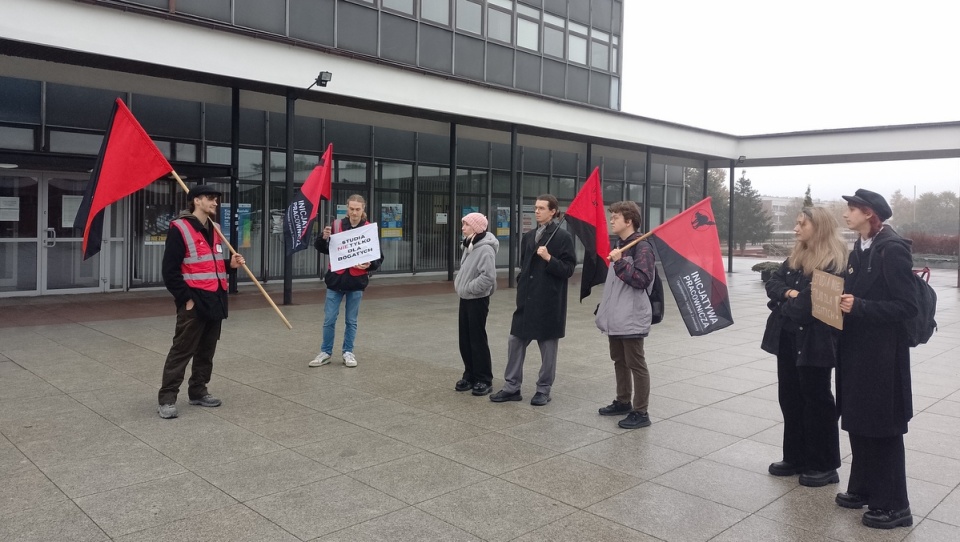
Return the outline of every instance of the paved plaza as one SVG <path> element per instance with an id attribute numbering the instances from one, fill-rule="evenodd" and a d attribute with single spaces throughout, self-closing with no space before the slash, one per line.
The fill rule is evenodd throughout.
<path id="1" fill-rule="evenodd" d="M 340 329 L 333 365 L 307 368 L 319 348 L 323 290 L 317 282 L 296 283 L 293 306 L 281 307 L 295 328 L 289 332 L 252 286 L 242 284 L 223 330 L 210 391 L 225 401 L 220 408 L 189 407 L 183 386 L 177 420 L 158 419 L 155 399 L 175 323 L 173 302 L 165 291 L 0 300 L 0 541 L 469 541 L 955 541 L 960 540 L 960 320 L 956 269 L 933 270 L 940 328 L 929 344 L 912 350 L 915 415 L 906 438 L 908 486 L 915 526 L 880 532 L 860 525 L 861 512 L 835 506 L 834 493 L 846 489 L 850 448 L 843 432 L 841 484 L 811 489 L 766 473 L 769 462 L 780 460 L 782 422 L 777 400 L 775 359 L 758 348 L 768 312 L 759 275 L 748 270 L 756 260 L 737 260 L 729 280 L 735 325 L 704 337 L 690 338 L 672 305 L 645 345 L 652 378 L 651 427 L 626 432 L 616 426 L 619 418 L 596 415 L 614 396 L 614 377 L 606 340 L 592 324 L 600 287 L 580 305 L 571 282 L 566 338 L 562 340 L 552 402 L 544 407 L 531 407 L 540 353 L 531 345 L 520 402 L 498 403 L 452 390 L 462 371 L 457 344 L 457 298 L 451 283 L 434 279 L 375 276 L 362 304 L 356 353 L 360 366 L 346 369 L 340 361 Z M 502 375 L 515 291 L 502 287 L 493 297 L 488 328 L 496 375 Z M 268 286 L 279 300 L 279 283 Z"/>

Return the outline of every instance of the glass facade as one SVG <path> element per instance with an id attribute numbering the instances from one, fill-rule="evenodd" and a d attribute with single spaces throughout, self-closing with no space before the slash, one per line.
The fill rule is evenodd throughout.
<path id="1" fill-rule="evenodd" d="M 294 128 L 294 184 L 297 189 L 313 169 L 328 141 L 334 143 L 333 201 L 322 203 L 314 233 L 345 212 L 346 199 L 354 193 L 365 197 L 369 220 L 380 224 L 385 273 L 442 272 L 460 259 L 452 244 L 464 214 L 477 211 L 489 216 L 491 230 L 501 241 L 498 266 L 508 265 L 511 222 L 519 217 L 517 228 L 521 234 L 534 226 L 533 203 L 540 193 L 556 194 L 564 211 L 588 176 L 587 145 L 546 138 L 521 139 L 517 157 L 520 209 L 510 205 L 510 150 L 505 133 L 490 132 L 490 139 L 461 137 L 456 141 L 457 163 L 451 180 L 449 136 L 297 115 Z M 0 77 L 0 94 L 15 97 L 0 103 L 0 128 L 12 136 L 0 141 L 1 152 L 41 152 L 43 144 L 93 158 L 100 148 L 103 119 L 110 114 L 100 104 L 121 96 L 175 168 L 203 167 L 212 173 L 189 176 L 186 181 L 211 183 L 223 192 L 220 222 L 229 233 L 229 214 L 237 215 L 236 249 L 244 254 L 248 266 L 260 280 L 277 280 L 283 277 L 284 253 L 281 221 L 286 204 L 286 121 L 285 114 L 241 107 L 235 202 L 228 172 L 231 164 L 231 108 L 224 105 L 4 77 Z M 78 234 L 63 214 L 85 185 L 87 173 L 19 172 L 0 175 L 0 194 L 9 210 L 17 201 L 17 221 L 0 221 L 0 293 L 60 288 L 93 288 L 102 280 L 112 289 L 161 285 L 160 266 L 168 225 L 187 205 L 182 189 L 168 180 L 157 181 L 110 208 L 110 232 L 104 258 L 75 267 Z M 605 203 L 629 198 L 642 204 L 646 196 L 647 152 L 594 146 L 592 165 L 601 168 Z M 656 154 L 651 163 L 650 213 L 653 226 L 680 212 L 686 197 L 684 178 L 694 161 Z M 293 255 L 294 278 L 316 278 L 326 267 L 326 258 L 312 248 Z M 96 113 L 67 110 L 75 96 L 87 97 L 91 109 L 100 113 L 99 129 L 93 128 Z M 42 250 L 46 229 L 52 229 L 59 243 L 57 250 Z M 42 272 L 56 263 L 57 275 Z M 457 197 L 451 202 L 451 182 Z"/>
<path id="2" fill-rule="evenodd" d="M 531 2 L 509 0 L 109 0 L 110 5 L 127 4 L 161 12 L 167 17 L 195 23 L 199 17 L 212 25 L 232 26 L 269 34 L 304 45 L 331 47 L 408 66 L 544 95 L 619 110 L 619 44 L 623 5 L 622 0 L 551 0 Z M 70 140 L 64 143 L 77 148 L 85 143 Z M 566 66 L 577 66 L 578 70 L 566 70 Z"/>

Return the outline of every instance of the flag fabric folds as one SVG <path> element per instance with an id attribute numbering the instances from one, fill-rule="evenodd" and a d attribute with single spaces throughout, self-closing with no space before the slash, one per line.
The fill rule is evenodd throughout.
<path id="1" fill-rule="evenodd" d="M 610 247 L 605 208 L 602 199 L 602 190 L 599 173 L 599 168 L 595 168 L 579 192 L 565 212 L 565 219 L 573 232 L 585 246 L 580 293 L 580 301 L 589 295 L 593 286 L 603 284 L 606 278 Z"/>
<path id="2" fill-rule="evenodd" d="M 118 97 L 115 102 L 109 126 L 101 146 L 97 160 L 74 222 L 74 228 L 83 231 L 82 251 L 84 261 L 101 250 L 103 214 L 106 207 L 148 185 L 157 179 L 173 171 L 172 167 L 126 106 Z"/>
<path id="3" fill-rule="evenodd" d="M 729 326 L 733 323 L 729 296 L 717 229 L 709 197 L 674 217 L 652 231 L 650 240 L 655 247 L 664 269 L 666 280 L 675 298 L 682 318 L 691 336 L 701 336 Z"/>
<path id="4" fill-rule="evenodd" d="M 286 210 L 283 224 L 285 237 L 288 241 L 286 250 L 287 256 L 308 247 L 309 231 L 317 215 L 321 199 L 330 200 L 332 193 L 332 166 L 333 146 L 331 142 L 322 156 L 320 162 L 312 171 L 295 197 Z"/>

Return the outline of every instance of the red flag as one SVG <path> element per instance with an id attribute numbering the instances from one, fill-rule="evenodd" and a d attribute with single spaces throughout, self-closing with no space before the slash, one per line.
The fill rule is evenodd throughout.
<path id="1" fill-rule="evenodd" d="M 106 207 L 148 185 L 157 179 L 170 173 L 174 170 L 120 98 L 117 98 L 102 145 L 74 223 L 74 229 L 83 229 L 83 259 L 85 260 L 99 252 L 101 247 L 103 211 Z"/>
<path id="2" fill-rule="evenodd" d="M 688 331 L 693 336 L 704 335 L 731 325 L 733 322 L 725 274 L 714 215 L 708 197 L 674 217 L 652 231 L 650 240 L 656 248 L 668 282 Z"/>
<path id="3" fill-rule="evenodd" d="M 602 199 L 602 189 L 600 181 L 599 168 L 595 168 L 566 211 L 565 218 L 571 229 L 585 247 L 580 296 L 580 301 L 589 295 L 593 286 L 603 284 L 606 278 L 610 248 L 605 209 Z"/>
<path id="4" fill-rule="evenodd" d="M 308 247 L 307 238 L 311 226 L 317 215 L 321 199 L 330 201 L 332 193 L 332 175 L 333 147 L 331 142 L 321 158 L 320 162 L 313 170 L 305 181 L 299 192 L 286 210 L 283 224 L 285 235 L 289 242 L 287 246 L 287 253 L 291 254 Z"/>

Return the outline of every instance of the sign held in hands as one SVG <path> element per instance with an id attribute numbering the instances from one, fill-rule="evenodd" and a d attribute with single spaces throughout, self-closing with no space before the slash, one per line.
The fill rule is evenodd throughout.
<path id="1" fill-rule="evenodd" d="M 378 233 L 378 227 L 376 223 L 369 224 L 331 235 L 329 241 L 330 266 L 332 271 L 337 271 L 379 259 L 381 254 Z"/>
<path id="2" fill-rule="evenodd" d="M 811 288 L 812 312 L 813 316 L 825 323 L 840 330 L 843 330 L 843 316 L 839 306 L 844 282 L 843 278 L 820 270 L 814 270 Z"/>

